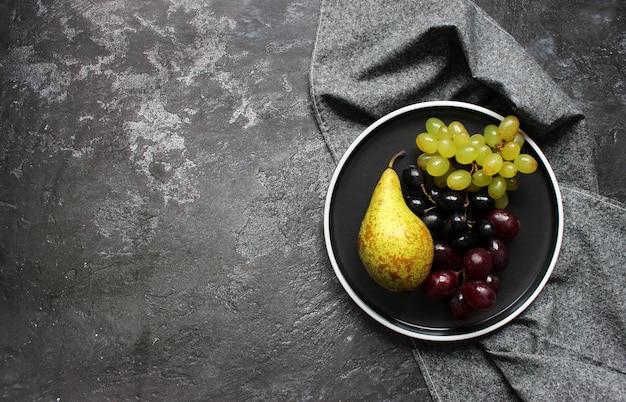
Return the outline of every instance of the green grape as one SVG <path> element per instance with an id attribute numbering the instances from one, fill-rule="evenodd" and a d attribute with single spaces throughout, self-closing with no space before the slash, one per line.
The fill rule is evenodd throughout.
<path id="1" fill-rule="evenodd" d="M 435 185 L 436 186 L 440 188 L 445 188 L 447 185 L 447 179 L 448 175 L 447 173 L 443 175 L 436 177 L 433 178 L 433 182 Z"/>
<path id="2" fill-rule="evenodd" d="M 469 183 L 471 184 L 464 190 L 471 192 L 476 192 L 482 189 L 480 188 L 482 187 L 477 186 L 473 183 Z"/>
<path id="3" fill-rule="evenodd" d="M 498 129 L 499 135 L 502 140 L 508 141 L 512 141 L 519 128 L 519 121 L 517 117 L 513 115 L 509 115 L 504 118 L 500 123 Z"/>
<path id="4" fill-rule="evenodd" d="M 494 124 L 488 124 L 484 129 L 484 134 L 483 134 L 486 142 L 490 147 L 495 148 L 497 145 L 501 143 L 501 139 L 498 134 L 498 126 L 492 125 Z"/>
<path id="5" fill-rule="evenodd" d="M 437 136 L 441 127 L 445 125 L 443 121 L 435 117 L 428 118 L 425 124 L 427 132 L 429 133 Z"/>
<path id="6" fill-rule="evenodd" d="M 468 133 L 464 132 L 460 133 L 458 133 L 454 134 L 453 139 L 454 144 L 458 147 L 468 145 L 470 141 L 470 137 Z"/>
<path id="7" fill-rule="evenodd" d="M 426 130 L 415 137 L 416 147 L 423 152 L 417 159 L 417 165 L 432 177 L 432 183 L 440 189 L 448 188 L 454 191 L 475 192 L 485 188 L 489 196 L 494 199 L 496 208 L 507 208 L 509 204 L 509 192 L 517 190 L 520 186 L 519 173 L 529 174 L 537 170 L 538 163 L 534 156 L 521 153 L 526 140 L 525 136 L 519 129 L 519 119 L 514 116 L 506 116 L 498 125 L 490 124 L 485 126 L 483 132 L 471 135 L 460 121 L 453 121 L 448 125 L 436 117 L 429 118 L 426 122 Z"/>
<path id="8" fill-rule="evenodd" d="M 482 170 L 483 169 L 479 169 L 472 174 L 472 183 L 477 186 L 479 187 L 483 187 L 488 186 L 491 182 L 493 178 L 493 177 L 485 174 Z"/>
<path id="9" fill-rule="evenodd" d="M 438 139 L 430 133 L 420 133 L 416 138 L 416 144 L 419 149 L 424 152 L 429 153 L 433 153 L 437 152 L 438 144 Z"/>
<path id="10" fill-rule="evenodd" d="M 457 162 L 464 165 L 469 164 L 475 160 L 478 152 L 477 152 L 476 148 L 470 145 L 466 145 L 459 148 L 457 146 L 457 149 L 455 157 Z"/>
<path id="11" fill-rule="evenodd" d="M 451 165 L 447 172 L 443 175 L 438 177 L 433 177 L 433 181 L 437 187 L 441 188 L 445 188 L 447 185 L 447 179 L 449 175 L 453 172 L 454 172 L 455 168 Z"/>
<path id="12" fill-rule="evenodd" d="M 477 147 L 483 145 L 487 144 L 483 135 L 479 133 L 476 134 L 472 135 L 470 138 L 470 142 L 469 144 Z"/>
<path id="13" fill-rule="evenodd" d="M 501 176 L 506 179 L 510 178 L 515 177 L 517 173 L 517 169 L 512 161 L 504 161 L 498 173 Z"/>
<path id="14" fill-rule="evenodd" d="M 519 187 L 519 180 L 517 176 L 514 177 L 506 179 L 507 191 L 516 191 Z"/>
<path id="15" fill-rule="evenodd" d="M 520 146 L 517 142 L 513 141 L 507 141 L 503 146 L 500 151 L 501 156 L 504 160 L 511 161 L 515 159 L 519 154 L 521 150 Z"/>
<path id="16" fill-rule="evenodd" d="M 465 170 L 459 169 L 453 172 L 448 176 L 447 181 L 447 186 L 452 190 L 458 191 L 466 189 L 471 183 L 471 176 L 469 172 Z"/>
<path id="17" fill-rule="evenodd" d="M 451 131 L 449 130 L 447 126 L 443 126 L 439 128 L 438 135 L 439 139 L 452 139 L 453 135 Z"/>
<path id="18" fill-rule="evenodd" d="M 436 177 L 443 175 L 447 172 L 450 167 L 450 161 L 446 158 L 440 155 L 435 155 L 431 157 L 427 164 L 426 170 L 431 176 Z"/>
<path id="19" fill-rule="evenodd" d="M 465 127 L 461 122 L 457 121 L 453 121 L 448 125 L 448 129 L 452 132 L 453 136 L 454 136 L 461 133 L 466 134 L 469 138 L 469 134 Z"/>
<path id="20" fill-rule="evenodd" d="M 438 149 L 438 153 L 442 156 L 446 158 L 450 158 L 454 156 L 456 152 L 456 148 L 452 140 L 448 138 L 442 138 L 439 140 Z"/>
<path id="21" fill-rule="evenodd" d="M 520 154 L 515 158 L 514 163 L 520 173 L 527 174 L 533 173 L 537 168 L 538 164 L 534 157 L 528 154 Z"/>
<path id="22" fill-rule="evenodd" d="M 423 153 L 419 155 L 417 159 L 417 163 L 418 167 L 424 171 L 426 171 L 428 162 L 434 156 L 438 154 L 431 154 Z"/>
<path id="23" fill-rule="evenodd" d="M 475 160 L 478 164 L 482 166 L 484 163 L 485 157 L 493 153 L 492 148 L 487 145 L 481 145 L 477 147 L 477 154 Z"/>
<path id="24" fill-rule="evenodd" d="M 509 203 L 509 198 L 506 192 L 502 195 L 503 196 L 495 200 L 495 208 L 503 209 L 507 208 L 507 207 Z"/>
<path id="25" fill-rule="evenodd" d="M 490 197 L 496 200 L 502 197 L 506 192 L 506 181 L 503 177 L 497 176 L 496 175 L 486 189 Z"/>
<path id="26" fill-rule="evenodd" d="M 512 141 L 513 141 L 519 144 L 521 148 L 523 146 L 525 142 L 525 138 L 523 134 L 522 133 L 518 131 L 515 135 Z"/>
<path id="27" fill-rule="evenodd" d="M 501 169 L 503 162 L 501 155 L 497 153 L 493 153 L 488 155 L 484 158 L 484 162 L 482 166 L 482 169 L 485 174 L 492 176 L 496 174 Z"/>

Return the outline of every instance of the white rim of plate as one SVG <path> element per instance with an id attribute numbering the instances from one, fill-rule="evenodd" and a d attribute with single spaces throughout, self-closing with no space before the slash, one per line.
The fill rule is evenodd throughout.
<path id="1" fill-rule="evenodd" d="M 556 177 L 548 160 L 533 140 L 521 130 L 525 137 L 525 142 L 534 150 L 546 169 L 555 195 L 557 207 L 557 237 L 553 254 L 547 270 L 538 286 L 522 305 L 504 318 L 489 326 L 478 330 L 462 334 L 444 335 L 434 335 L 415 332 L 395 324 L 379 314 L 363 301 L 352 288 L 344 276 L 335 257 L 332 246 L 330 230 L 330 211 L 336 184 L 345 164 L 359 144 L 369 135 L 381 125 L 394 118 L 405 113 L 421 109 L 435 107 L 454 107 L 478 112 L 497 119 L 501 121 L 505 117 L 481 106 L 457 101 L 429 101 L 406 106 L 396 110 L 380 118 L 367 128 L 356 138 L 343 155 L 338 164 L 332 177 L 326 197 L 324 216 L 324 234 L 327 252 L 335 273 L 345 291 L 362 310 L 372 318 L 384 326 L 396 332 L 412 338 L 430 341 L 456 341 L 472 339 L 485 335 L 507 324 L 520 315 L 537 297 L 541 292 L 551 276 L 559 256 L 563 235 L 563 208 L 561 194 Z"/>

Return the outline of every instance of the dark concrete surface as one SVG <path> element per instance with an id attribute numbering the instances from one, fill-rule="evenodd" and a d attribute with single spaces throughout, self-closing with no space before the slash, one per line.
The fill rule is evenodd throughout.
<path id="1" fill-rule="evenodd" d="M 385 330 L 363 315 L 342 291 L 326 258 L 321 228 L 324 194 L 334 167 L 310 111 L 307 80 L 320 3 L 291 0 L 238 2 L 212 0 L 126 1 L 77 0 L 64 2 L 3 0 L 0 6 L 0 393 L 2 400 L 187 400 L 430 399 L 414 358 L 412 341 Z M 623 1 L 551 1 L 545 2 L 478 0 L 479 4 L 511 33 L 582 108 L 595 139 L 601 193 L 625 202 L 626 99 L 625 90 L 626 26 Z"/>
<path id="2" fill-rule="evenodd" d="M 480 6 L 511 34 L 580 107 L 586 118 L 590 135 L 594 136 L 596 148 L 588 151 L 594 153 L 599 182 L 599 193 L 626 203 L 626 3 L 620 0 L 580 1 L 551 0 L 546 2 L 493 0 L 475 0 L 476 4 Z"/>

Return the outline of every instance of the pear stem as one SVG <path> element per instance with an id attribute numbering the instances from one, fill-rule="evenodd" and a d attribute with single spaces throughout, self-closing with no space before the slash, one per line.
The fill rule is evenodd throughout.
<path id="1" fill-rule="evenodd" d="M 403 150 L 401 150 L 401 151 L 394 155 L 391 159 L 388 165 L 388 168 L 393 168 L 393 165 L 396 159 L 405 155 L 407 153 Z"/>

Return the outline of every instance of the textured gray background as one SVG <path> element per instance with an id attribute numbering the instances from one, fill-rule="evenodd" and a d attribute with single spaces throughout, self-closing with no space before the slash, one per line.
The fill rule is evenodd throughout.
<path id="1" fill-rule="evenodd" d="M 317 1 L 88 1 L 0 0 L 0 353 L 0 398 L 5 400 L 158 399 L 339 399 L 351 397 L 404 400 L 429 398 L 413 355 L 411 341 L 385 330 L 358 311 L 335 280 L 321 238 L 323 198 L 334 167 L 310 111 L 307 80 L 319 9 Z M 601 193 L 626 202 L 626 97 L 625 93 L 626 15 L 622 1 L 527 1 L 481 0 L 476 2 L 504 26 L 581 107 L 595 138 Z"/>

